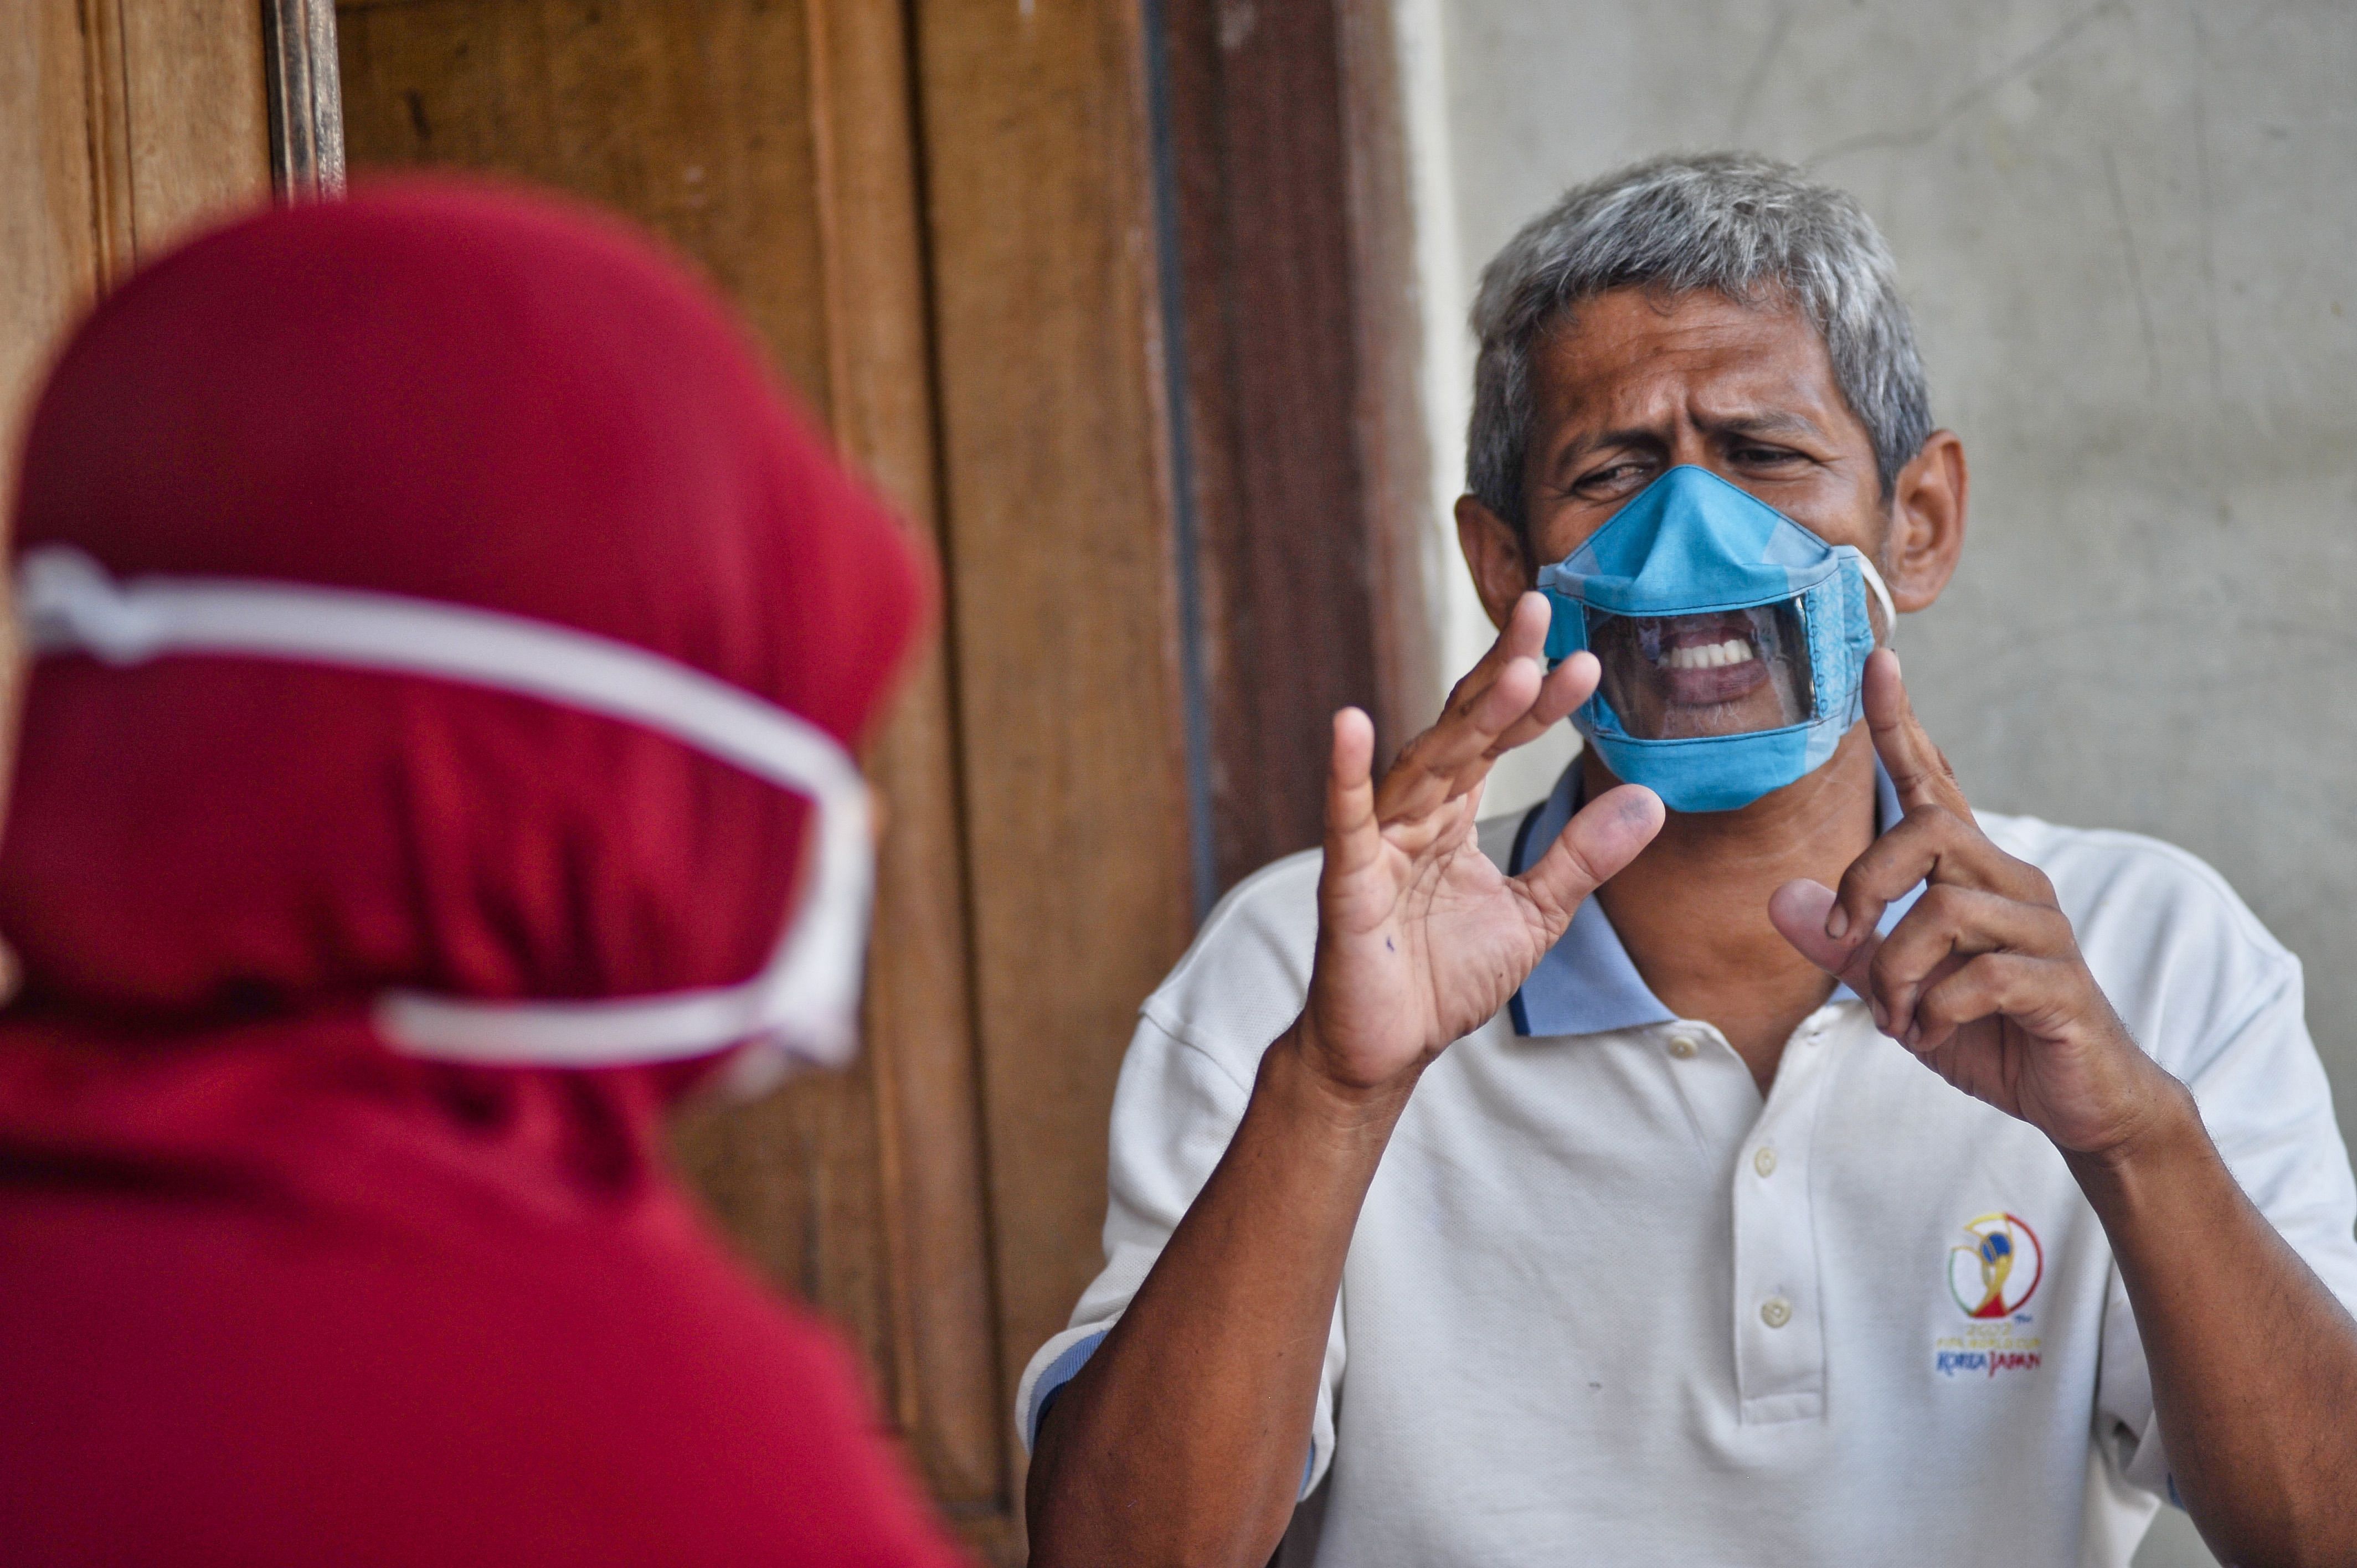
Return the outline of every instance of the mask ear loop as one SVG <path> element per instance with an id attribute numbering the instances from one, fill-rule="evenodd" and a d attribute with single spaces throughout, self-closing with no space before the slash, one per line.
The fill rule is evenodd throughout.
<path id="1" fill-rule="evenodd" d="M 1881 576 L 1871 560 L 1863 552 L 1857 552 L 1857 560 L 1862 579 L 1883 611 L 1886 629 L 1877 645 L 1883 648 L 1894 648 L 1898 615 L 1891 596 Z"/>
<path id="2" fill-rule="evenodd" d="M 83 650 L 109 664 L 133 664 L 168 652 L 243 655 L 437 677 L 542 698 L 642 725 L 811 799 L 815 806 L 808 886 L 763 972 L 742 983 L 640 998 L 494 1003 L 396 991 L 381 998 L 376 1019 L 385 1037 L 416 1055 L 483 1064 L 595 1068 L 690 1058 L 752 1042 L 770 1048 L 738 1056 L 791 1057 L 837 1066 L 856 1049 L 857 1005 L 874 875 L 866 785 L 856 766 L 831 736 L 795 715 L 707 674 L 646 650 L 575 629 L 460 605 L 301 584 L 149 577 L 120 585 L 85 553 L 59 545 L 29 551 L 18 569 L 19 620 L 33 655 Z M 772 1082 L 786 1064 L 773 1058 L 761 1069 Z M 753 1064 L 739 1061 L 738 1081 L 754 1081 Z"/>

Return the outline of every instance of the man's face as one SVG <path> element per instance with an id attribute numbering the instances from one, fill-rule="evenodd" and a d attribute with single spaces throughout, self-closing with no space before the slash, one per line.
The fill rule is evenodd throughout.
<path id="1" fill-rule="evenodd" d="M 1870 437 L 1840 395 L 1822 338 L 1804 317 L 1784 305 L 1745 306 L 1709 291 L 1663 296 L 1632 287 L 1588 300 L 1541 342 L 1533 362 L 1534 432 L 1524 473 L 1531 568 L 1563 559 L 1670 467 L 1693 464 L 1727 479 L 1826 540 L 1880 559 L 1887 520 Z M 1804 664 L 1794 666 L 1801 633 L 1766 609 L 1643 620 L 1606 619 L 1591 634 L 1605 671 L 1605 693 L 1631 734 L 1651 738 L 1741 733 L 1786 725 L 1808 717 Z"/>

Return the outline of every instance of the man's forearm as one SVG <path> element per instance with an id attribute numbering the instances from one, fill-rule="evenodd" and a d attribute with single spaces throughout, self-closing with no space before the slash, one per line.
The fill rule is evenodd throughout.
<path id="1" fill-rule="evenodd" d="M 1358 1097 L 1337 1091 L 1303 1061 L 1297 1024 L 1265 1054 L 1248 1107 L 1228 1149 L 1106 1342 L 1055 1402 L 1038 1438 L 1028 1497 L 1034 1564 L 1265 1563 L 1287 1524 L 1302 1477 L 1314 1403 L 1344 1260 L 1363 1197 L 1407 1094 L 1407 1087 Z"/>
<path id="2" fill-rule="evenodd" d="M 2190 1094 L 2179 1090 L 2169 1112 L 2113 1157 L 2072 1156 L 2073 1169 L 2111 1239 L 2151 1371 L 2161 1433 L 2179 1494 L 2222 1560 L 2255 1568 L 2264 1565 L 2357 1562 L 2357 1325 L 2242 1191 L 2212 1144 Z"/>

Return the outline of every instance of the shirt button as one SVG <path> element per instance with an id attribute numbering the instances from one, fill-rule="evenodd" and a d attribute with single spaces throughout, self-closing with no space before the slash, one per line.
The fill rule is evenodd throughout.
<path id="1" fill-rule="evenodd" d="M 1691 1036 L 1681 1035 L 1671 1038 L 1668 1047 L 1670 1054 L 1678 1060 L 1689 1059 L 1695 1056 L 1697 1048 L 1696 1043 Z"/>
<path id="2" fill-rule="evenodd" d="M 1777 1156 L 1772 1147 L 1762 1146 L 1755 1154 L 1752 1163 L 1758 1175 L 1763 1178 L 1771 1176 L 1777 1165 Z"/>
<path id="3" fill-rule="evenodd" d="M 1760 1310 L 1762 1321 L 1771 1329 L 1780 1329 L 1790 1321 L 1792 1310 L 1791 1304 L 1782 1296 L 1772 1296 L 1762 1304 Z"/>

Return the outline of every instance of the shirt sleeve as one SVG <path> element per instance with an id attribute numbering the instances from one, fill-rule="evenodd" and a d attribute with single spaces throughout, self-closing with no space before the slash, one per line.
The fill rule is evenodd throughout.
<path id="1" fill-rule="evenodd" d="M 2229 1169 L 2253 1203 L 2341 1301 L 2357 1311 L 2357 1185 L 2334 1117 L 2330 1085 L 2305 1022 L 2302 976 L 2298 961 L 2276 949 L 2255 1004 L 2216 1034 L 2190 1063 L 2169 1063 L 2193 1092 L 2208 1130 Z M 2124 1284 L 2115 1266 L 2111 1276 L 2098 1384 L 2098 1434 L 2110 1440 L 2111 1457 L 2129 1483 L 2177 1503 L 2154 1408 L 2150 1373 Z M 2199 1248 L 2201 1238 L 2189 1235 L 2183 1244 Z"/>
<path id="2" fill-rule="evenodd" d="M 1085 1364 L 1120 1317 L 1226 1149 L 1243 1116 L 1260 1056 L 1297 1014 L 1306 991 L 1308 946 L 1314 935 L 1314 903 L 1298 910 L 1305 889 L 1314 893 L 1315 870 L 1281 865 L 1238 889 L 1210 921 L 1193 950 L 1146 1007 L 1119 1075 L 1111 1119 L 1104 1269 L 1083 1293 L 1067 1328 L 1038 1349 L 1019 1383 L 1015 1414 L 1021 1440 L 1029 1447 L 1048 1406 Z M 1339 1303 L 1324 1358 L 1301 1493 L 1306 1496 L 1323 1477 L 1334 1449 L 1334 1402 L 1345 1358 Z"/>

